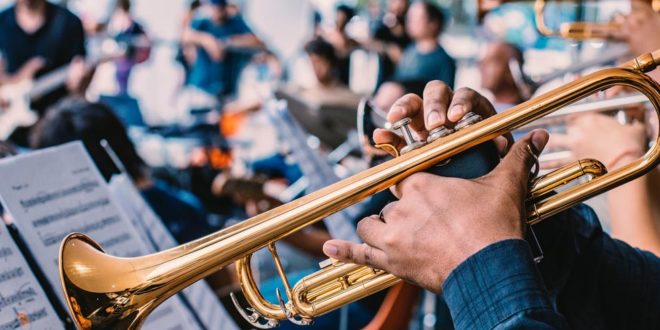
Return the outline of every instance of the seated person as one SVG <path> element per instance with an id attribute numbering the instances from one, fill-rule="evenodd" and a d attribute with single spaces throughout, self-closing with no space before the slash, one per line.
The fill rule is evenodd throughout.
<path id="1" fill-rule="evenodd" d="M 264 45 L 251 31 L 242 18 L 238 15 L 232 16 L 228 13 L 226 0 L 212 0 L 212 17 L 193 20 L 190 27 L 185 29 L 182 36 L 182 42 L 184 46 L 197 46 L 197 53 L 194 61 L 190 66 L 190 70 L 185 84 L 194 87 L 212 96 L 219 97 L 225 90 L 227 82 L 226 76 L 230 70 L 225 60 L 227 50 L 233 48 L 260 48 Z"/>
<path id="2" fill-rule="evenodd" d="M 535 225 L 546 258 L 535 265 L 529 244 L 524 240 L 526 213 L 525 203 L 529 187 L 529 175 L 537 157 L 546 145 L 549 135 L 544 130 L 535 130 L 514 144 L 498 166 L 489 174 L 474 180 L 441 177 L 425 173 L 414 173 L 391 189 L 400 200 L 389 204 L 380 214 L 367 217 L 360 222 L 358 232 L 365 244 L 333 240 L 324 244 L 324 253 L 340 261 L 363 264 L 386 271 L 435 292 L 443 292 L 456 329 L 527 328 L 540 329 L 601 328 L 659 329 L 660 319 L 660 258 L 650 253 L 636 249 L 603 233 L 592 211 L 581 205 L 562 213 L 557 218 Z M 432 111 L 443 111 L 442 117 L 449 119 L 452 115 L 445 110 L 459 105 L 486 116 L 488 103 L 478 94 L 454 96 L 431 85 L 423 100 L 417 97 L 403 97 L 397 103 L 398 111 L 389 113 L 391 122 L 408 116 L 425 124 L 415 131 L 421 135 L 447 122 L 443 120 L 432 124 L 427 119 Z M 380 143 L 400 144 L 402 139 L 384 132 L 376 132 L 374 138 Z M 443 104 L 438 108 L 431 109 L 423 104 Z"/>
<path id="3" fill-rule="evenodd" d="M 524 59 L 522 51 L 513 44 L 502 42 L 494 42 L 486 45 L 483 55 L 479 62 L 479 68 L 481 79 L 481 87 L 492 93 L 492 102 L 497 112 L 506 110 L 526 100 L 529 96 L 529 90 L 522 90 L 527 86 L 520 86 L 524 83 L 521 76 Z M 510 67 L 511 61 L 515 61 L 516 69 L 519 72 L 513 73 Z"/>
<path id="4" fill-rule="evenodd" d="M 455 62 L 439 43 L 439 37 L 444 28 L 445 20 L 444 13 L 435 5 L 426 1 L 419 1 L 412 4 L 407 14 L 406 27 L 408 34 L 413 40 L 413 44 L 407 47 L 397 65 L 394 77 L 395 80 L 407 80 L 422 81 L 440 80 L 452 87 L 454 83 L 456 68 Z"/>
<path id="5" fill-rule="evenodd" d="M 324 30 L 322 34 L 323 39 L 330 43 L 335 48 L 338 64 L 338 73 L 339 81 L 346 85 L 349 85 L 350 67 L 350 58 L 351 52 L 359 46 L 358 42 L 349 36 L 346 31 L 346 28 L 349 22 L 355 15 L 355 10 L 351 7 L 343 4 L 338 6 L 335 11 L 335 24 L 333 28 L 329 30 Z"/>
<path id="6" fill-rule="evenodd" d="M 365 46 L 369 49 L 376 51 L 380 54 L 379 77 L 380 82 L 390 80 L 394 72 L 395 65 L 399 60 L 404 50 L 409 46 L 412 41 L 406 31 L 405 25 L 406 15 L 409 5 L 409 0 L 387 0 L 387 11 L 373 33 L 372 40 Z"/>
<path id="7" fill-rule="evenodd" d="M 74 99 L 68 99 L 48 110 L 44 117 L 36 126 L 31 135 L 32 148 L 39 149 L 57 145 L 72 141 L 81 140 L 103 176 L 108 180 L 118 170 L 114 162 L 100 144 L 101 140 L 106 140 L 121 162 L 146 201 L 150 205 L 179 243 L 185 243 L 215 231 L 207 222 L 206 213 L 197 198 L 191 194 L 168 185 L 151 177 L 148 167 L 138 154 L 125 129 L 119 120 L 110 109 L 101 104 Z"/>
<path id="8" fill-rule="evenodd" d="M 349 89 L 346 85 L 339 81 L 338 72 L 338 59 L 334 47 L 326 41 L 320 38 L 316 38 L 305 45 L 305 51 L 309 58 L 316 78 L 316 85 L 309 88 L 296 88 L 286 91 L 293 95 L 298 95 L 309 106 L 313 108 L 319 108 L 322 106 L 335 106 L 343 108 L 357 108 L 361 97 Z"/>

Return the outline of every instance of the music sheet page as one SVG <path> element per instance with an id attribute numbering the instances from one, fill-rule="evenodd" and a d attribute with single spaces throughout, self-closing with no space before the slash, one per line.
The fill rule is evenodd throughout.
<path id="1" fill-rule="evenodd" d="M 55 312 L 45 293 L 30 269 L 28 263 L 11 237 L 5 225 L 0 222 L 0 330 L 16 329 L 20 327 L 31 327 L 37 329 L 64 329 L 64 325 Z"/>
<path id="2" fill-rule="evenodd" d="M 64 301 L 59 280 L 58 262 L 59 246 L 63 238 L 71 232 L 80 232 L 88 235 L 97 241 L 109 255 L 123 257 L 130 257 L 148 254 L 149 249 L 131 223 L 112 200 L 107 184 L 98 171 L 81 143 L 75 142 L 59 146 L 0 160 L 0 198 L 11 215 L 39 265 L 43 270 L 51 285 L 58 290 L 59 297 Z M 192 312 L 183 302 L 180 297 L 175 296 L 158 307 L 146 321 L 145 329 L 195 329 L 200 327 Z"/>

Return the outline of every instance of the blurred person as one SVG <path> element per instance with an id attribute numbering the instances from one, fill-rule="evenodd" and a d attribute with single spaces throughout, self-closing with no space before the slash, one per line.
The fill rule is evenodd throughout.
<path id="1" fill-rule="evenodd" d="M 212 12 L 210 17 L 193 20 L 190 26 L 183 30 L 182 41 L 184 47 L 189 45 L 196 47 L 195 61 L 191 65 L 186 84 L 217 98 L 225 91 L 230 70 L 226 62 L 227 51 L 234 48 L 263 48 L 263 44 L 252 32 L 240 15 L 229 16 L 226 0 L 211 0 Z"/>
<path id="2" fill-rule="evenodd" d="M 406 31 L 405 21 L 409 5 L 409 0 L 387 0 L 387 11 L 378 24 L 373 34 L 372 40 L 367 47 L 380 53 L 380 64 L 379 81 L 385 81 L 390 79 L 394 73 L 395 68 L 395 64 L 399 61 L 404 50 L 410 45 L 412 41 Z"/>
<path id="3" fill-rule="evenodd" d="M 185 191 L 177 189 L 151 177 L 149 168 L 138 154 L 122 123 L 107 106 L 97 103 L 91 103 L 77 99 L 67 99 L 50 109 L 36 126 L 31 135 L 31 144 L 33 148 L 40 149 L 78 140 L 82 141 L 102 175 L 108 181 L 118 170 L 115 164 L 101 144 L 101 140 L 106 140 L 121 162 L 130 177 L 145 199 L 179 243 L 185 243 L 215 231 L 207 222 L 205 210 L 195 196 Z"/>
<path id="4" fill-rule="evenodd" d="M 440 80 L 453 87 L 455 77 L 456 65 L 454 59 L 450 57 L 439 43 L 439 38 L 444 28 L 446 18 L 438 6 L 427 1 L 415 1 L 407 12 L 406 25 L 407 34 L 413 39 L 413 44 L 407 47 L 397 65 L 394 77 L 398 80 L 406 80 L 425 81 Z"/>
<path id="5" fill-rule="evenodd" d="M 86 53 L 85 46 L 85 37 L 81 20 L 64 7 L 42 0 L 17 0 L 14 5 L 0 12 L 0 85 L 17 84 L 24 81 L 37 78 L 69 64 L 68 79 L 59 87 L 45 95 L 41 95 L 31 103 L 31 108 L 40 115 L 51 105 L 68 94 L 76 94 L 81 95 L 91 79 L 92 70 L 86 69 L 83 59 Z M 27 145 L 27 129 L 18 129 L 10 139 L 23 146 Z M 0 104 L 8 102 L 5 100 L 0 100 Z M 12 105 L 4 104 L 5 108 Z"/>
<path id="6" fill-rule="evenodd" d="M 610 172 L 639 159 L 646 152 L 648 144 L 648 138 L 644 124 L 636 122 L 630 125 L 621 125 L 615 118 L 600 114 L 581 114 L 568 119 L 566 134 L 553 134 L 548 145 L 549 148 L 557 148 L 569 150 L 571 154 L 570 160 L 589 158 L 599 159 Z M 610 191 L 607 195 L 607 201 L 611 219 L 611 233 L 613 237 L 625 241 L 633 246 L 652 252 L 660 256 L 660 219 L 657 212 L 658 204 L 653 202 L 653 192 L 658 190 L 658 169 L 650 174 L 639 178 L 625 185 Z"/>
<path id="7" fill-rule="evenodd" d="M 653 10 L 650 1 L 642 0 L 632 0 L 630 14 L 625 16 L 621 15 L 615 18 L 615 22 L 621 25 L 616 31 L 615 37 L 628 44 L 634 56 L 652 52 L 660 48 L 660 35 L 656 32 L 660 30 L 660 13 Z M 658 69 L 651 73 L 657 81 L 658 79 Z"/>
<path id="8" fill-rule="evenodd" d="M 521 72 L 524 62 L 523 52 L 513 44 L 502 42 L 494 42 L 487 45 L 483 54 L 479 62 L 479 68 L 481 79 L 481 87 L 491 92 L 493 97 L 492 102 L 497 112 L 506 110 L 526 100 L 525 93 L 521 89 L 510 67 L 512 60 Z"/>
<path id="9" fill-rule="evenodd" d="M 190 70 L 191 65 L 195 62 L 196 54 L 196 46 L 192 45 L 186 45 L 182 43 L 179 47 L 177 54 L 176 59 L 182 66 L 184 71 L 184 81 L 187 81 Z M 198 10 L 201 6 L 201 0 L 194 0 L 189 2 L 187 9 L 184 14 L 181 22 L 182 32 L 189 28 Z"/>
<path id="10" fill-rule="evenodd" d="M 304 48 L 312 66 L 313 71 L 316 78 L 316 85 L 309 88 L 299 89 L 293 92 L 298 95 L 311 106 L 321 106 L 325 105 L 347 107 L 357 107 L 361 98 L 338 79 L 338 60 L 333 46 L 329 43 L 321 38 L 316 38 L 306 44 Z"/>
<path id="11" fill-rule="evenodd" d="M 109 21 L 107 29 L 109 34 L 121 45 L 126 46 L 126 53 L 115 61 L 115 76 L 118 86 L 118 95 L 124 95 L 128 94 L 128 84 L 131 72 L 135 65 L 145 62 L 149 57 L 151 48 L 151 44 L 142 25 L 135 21 L 131 14 L 131 0 L 118 0 L 114 11 Z"/>
<path id="12" fill-rule="evenodd" d="M 359 43 L 355 40 L 347 35 L 346 28 L 351 19 L 355 16 L 355 10 L 350 6 L 342 4 L 336 7 L 335 14 L 335 24 L 331 30 L 323 30 L 322 37 L 334 47 L 337 58 L 337 63 L 338 77 L 339 81 L 346 85 L 349 85 L 350 67 L 350 58 L 351 52 L 359 46 Z"/>

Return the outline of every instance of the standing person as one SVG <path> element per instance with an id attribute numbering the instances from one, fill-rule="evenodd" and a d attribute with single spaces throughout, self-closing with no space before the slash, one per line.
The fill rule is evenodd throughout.
<path id="1" fill-rule="evenodd" d="M 380 69 L 378 81 L 382 82 L 390 79 L 394 73 L 395 68 L 395 64 L 399 61 L 404 50 L 410 45 L 412 41 L 406 31 L 405 21 L 409 5 L 409 0 L 388 0 L 387 5 L 387 12 L 383 17 L 376 28 L 369 47 L 380 53 Z"/>
<path id="2" fill-rule="evenodd" d="M 409 35 L 413 40 L 413 44 L 407 47 L 397 65 L 394 79 L 404 81 L 423 81 L 440 80 L 452 87 L 454 82 L 456 67 L 455 61 L 447 53 L 439 43 L 439 38 L 444 28 L 445 18 L 440 8 L 428 1 L 416 1 L 408 11 L 406 21 L 406 29 Z"/>
<path id="3" fill-rule="evenodd" d="M 182 42 L 184 46 L 192 45 L 196 46 L 197 53 L 194 61 L 191 65 L 186 84 L 218 98 L 223 93 L 226 87 L 229 68 L 226 61 L 227 50 L 233 48 L 260 48 L 264 45 L 251 31 L 240 15 L 229 16 L 226 0 L 211 0 L 212 12 L 209 18 L 193 20 L 190 27 L 186 28 L 182 36 Z"/>
<path id="4" fill-rule="evenodd" d="M 83 60 L 86 53 L 85 48 L 85 37 L 81 21 L 67 9 L 43 0 L 17 0 L 15 4 L 0 13 L 0 85 L 17 83 L 38 77 L 70 64 L 67 81 L 60 87 L 34 101 L 31 107 L 41 115 L 50 106 L 69 93 L 82 94 L 91 77 L 91 71 L 86 70 Z M 27 129 L 18 129 L 10 139 L 22 146 L 27 146 Z M 0 104 L 7 102 L 0 100 Z"/>
<path id="5" fill-rule="evenodd" d="M 115 61 L 116 72 L 115 75 L 118 86 L 118 95 L 124 95 L 128 94 L 128 83 L 132 69 L 137 64 L 145 62 L 149 58 L 151 46 L 150 42 L 142 26 L 134 20 L 130 12 L 131 4 L 131 0 L 119 0 L 108 24 L 108 32 L 114 37 L 117 42 L 126 46 L 126 54 Z"/>
<path id="6" fill-rule="evenodd" d="M 503 42 L 495 42 L 487 45 L 483 56 L 479 62 L 479 68 L 481 79 L 481 87 L 491 92 L 493 97 L 492 101 L 497 113 L 506 110 L 526 100 L 525 93 L 521 89 L 510 67 L 510 62 L 514 61 L 517 69 L 521 71 L 524 61 L 523 54 L 515 45 Z"/>

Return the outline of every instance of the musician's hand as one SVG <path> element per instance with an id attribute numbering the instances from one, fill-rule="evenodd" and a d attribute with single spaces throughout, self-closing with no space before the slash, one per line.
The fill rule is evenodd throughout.
<path id="1" fill-rule="evenodd" d="M 472 180 L 442 177 L 422 172 L 412 175 L 396 186 L 395 191 L 399 201 L 388 204 L 382 212 L 382 222 L 378 215 L 366 218 L 358 223 L 358 233 L 365 243 L 359 244 L 336 240 L 327 241 L 324 247 L 324 254 L 341 261 L 368 265 L 375 268 L 384 270 L 437 293 L 453 269 L 472 255 L 491 244 L 508 239 L 522 239 L 524 230 L 525 203 L 528 187 L 528 176 L 536 156 L 531 149 L 542 150 L 548 139 L 548 133 L 538 129 L 513 145 L 510 151 L 493 171 L 486 176 Z"/>
<path id="2" fill-rule="evenodd" d="M 84 59 L 80 56 L 76 56 L 71 62 L 68 71 L 67 84 L 67 88 L 71 93 L 76 94 L 82 94 L 83 90 L 84 81 L 86 80 L 87 72 L 88 71 L 85 65 Z"/>
<path id="3" fill-rule="evenodd" d="M 600 160 L 610 171 L 626 164 L 644 154 L 646 150 L 646 133 L 645 126 L 638 122 L 628 125 L 622 125 L 613 118 L 602 114 L 583 114 L 567 118 L 567 134 L 552 134 L 548 145 L 548 149 L 562 149 L 570 151 L 571 156 L 566 159 L 551 163 L 543 162 L 543 168 L 555 168 L 577 159 L 590 158 Z"/>
<path id="4" fill-rule="evenodd" d="M 390 123 L 394 123 L 399 120 L 407 117 L 412 119 L 410 127 L 419 139 L 426 139 L 432 129 L 442 126 L 453 127 L 467 112 L 474 112 L 486 118 L 496 114 L 492 104 L 483 96 L 469 88 L 460 88 L 454 91 L 441 81 L 431 81 L 425 86 L 423 99 L 414 94 L 408 94 L 398 99 L 390 109 L 387 118 Z M 374 141 L 378 144 L 391 144 L 399 149 L 406 145 L 404 140 L 393 132 L 383 129 L 376 129 L 373 134 Z M 511 145 L 513 141 L 511 135 L 507 134 L 494 140 L 502 155 L 506 153 L 507 147 Z"/>
<path id="5" fill-rule="evenodd" d="M 42 69 L 45 65 L 45 60 L 40 57 L 33 57 L 24 64 L 21 67 L 12 77 L 11 82 L 19 82 L 25 80 L 30 80 L 34 78 L 38 71 Z"/>
<path id="6" fill-rule="evenodd" d="M 616 30 L 615 37 L 620 40 L 627 42 L 635 56 L 654 51 L 660 48 L 660 36 L 657 35 L 660 30 L 660 14 L 655 12 L 647 1 L 638 1 L 631 1 L 631 11 L 630 15 L 617 17 L 616 22 L 622 26 Z"/>

